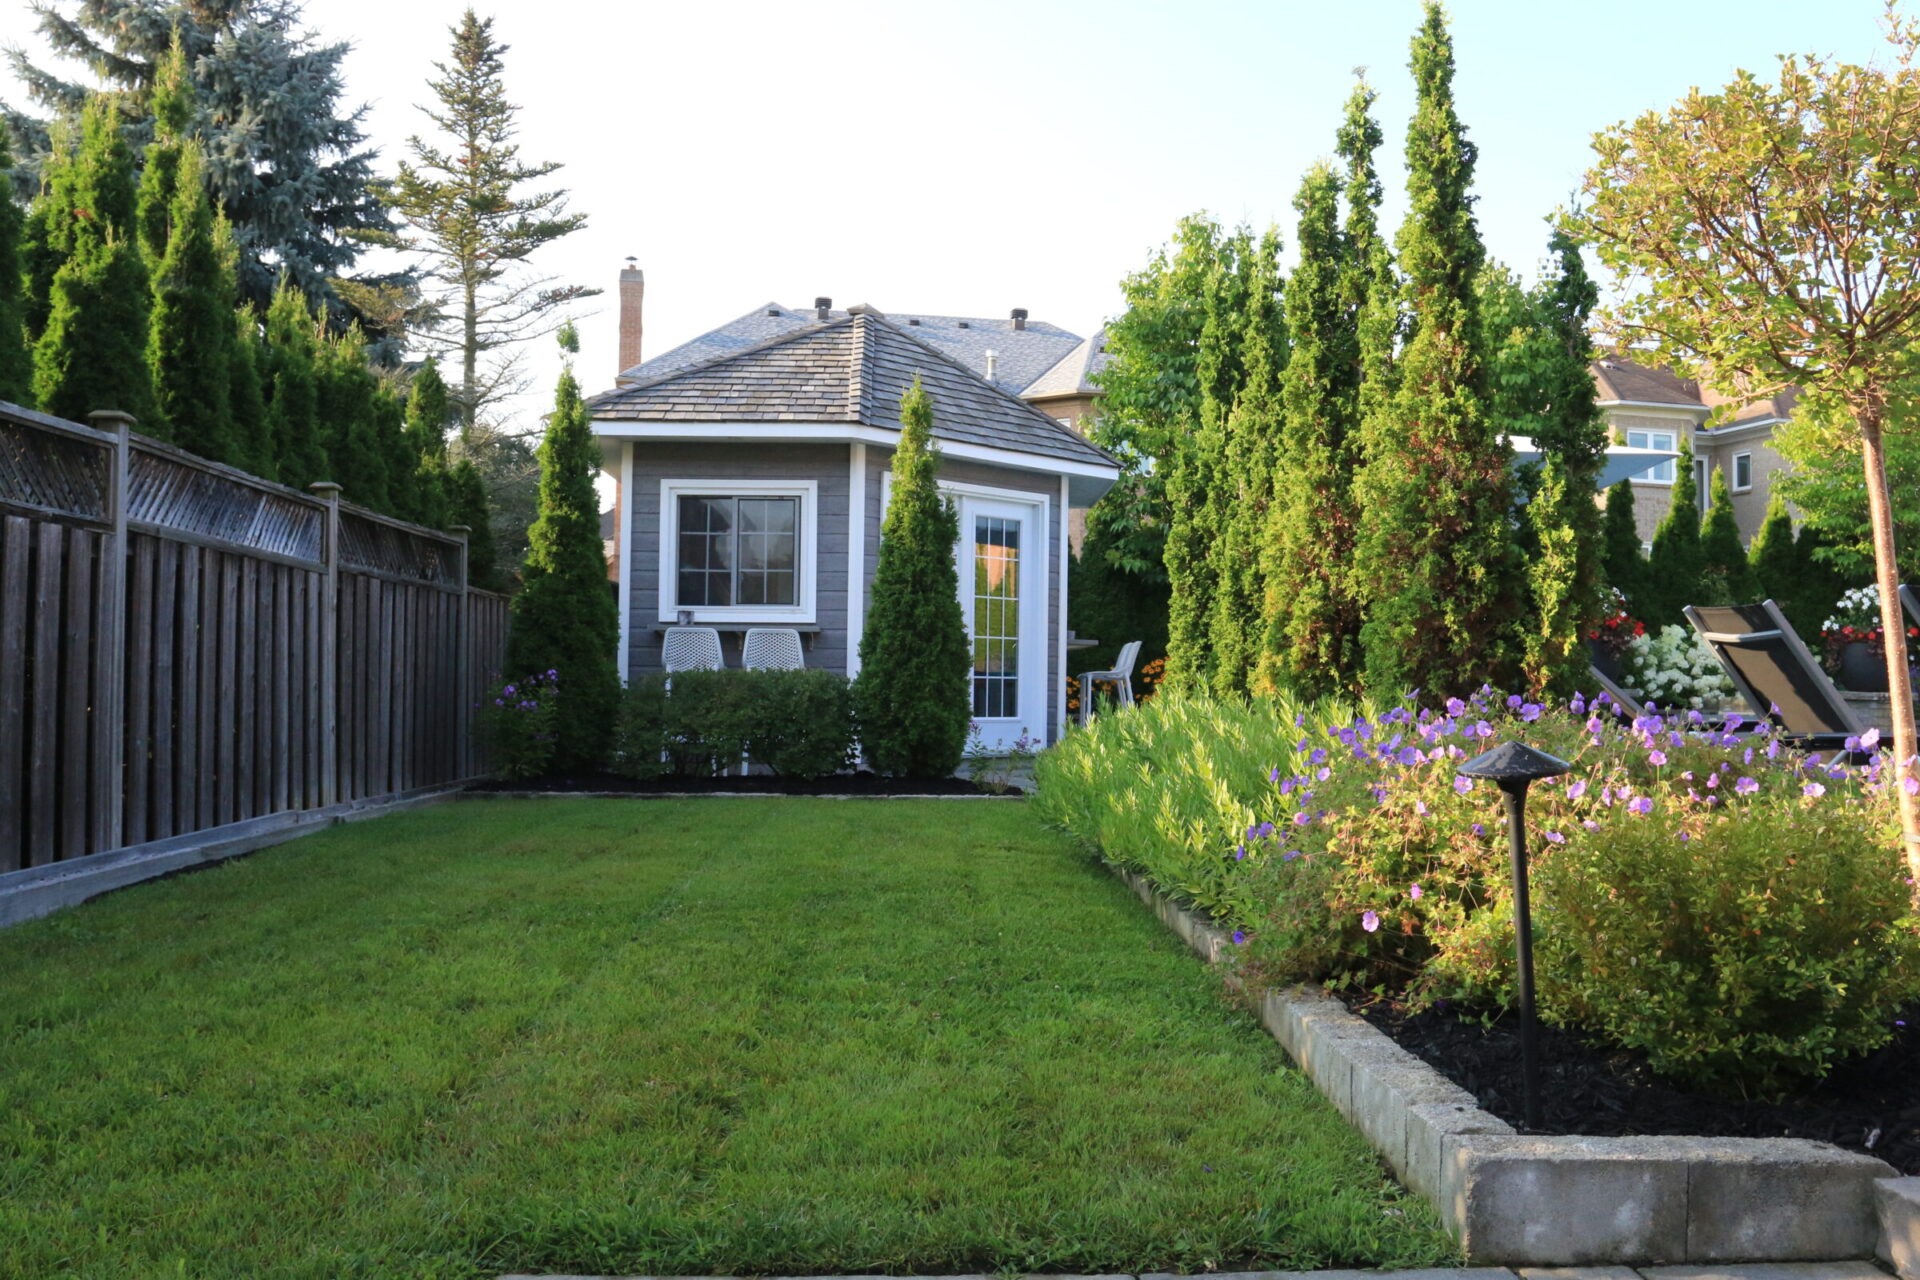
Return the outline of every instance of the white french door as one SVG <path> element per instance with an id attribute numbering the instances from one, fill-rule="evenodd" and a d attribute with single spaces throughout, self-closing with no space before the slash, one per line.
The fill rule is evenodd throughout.
<path id="1" fill-rule="evenodd" d="M 1047 546 L 1044 498 L 1031 503 L 959 493 L 958 498 L 961 532 L 957 547 L 961 602 L 972 650 L 972 709 L 984 749 L 1002 752 L 1024 737 L 1036 748 L 1046 740 L 1048 697 Z"/>

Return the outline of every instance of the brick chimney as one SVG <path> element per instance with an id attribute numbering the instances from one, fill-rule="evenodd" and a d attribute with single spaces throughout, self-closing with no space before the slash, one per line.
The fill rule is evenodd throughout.
<path id="1" fill-rule="evenodd" d="M 1012 328 L 1017 331 L 1025 330 L 1029 316 L 1027 308 L 1013 308 L 1011 314 Z"/>
<path id="2" fill-rule="evenodd" d="M 615 373 L 622 373 L 641 362 L 642 356 L 644 273 L 634 265 L 636 260 L 628 256 L 625 267 L 619 274 L 619 333 L 618 354 L 619 366 Z"/>

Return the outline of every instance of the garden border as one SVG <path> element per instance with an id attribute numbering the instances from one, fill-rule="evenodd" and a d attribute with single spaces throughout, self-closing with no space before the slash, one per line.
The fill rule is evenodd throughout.
<path id="1" fill-rule="evenodd" d="M 936 800 L 941 801 L 1019 801 L 1027 799 L 1027 795 L 969 794 L 911 794 L 877 795 L 849 793 L 812 795 L 793 795 L 777 792 L 635 792 L 619 791 L 601 792 L 470 790 L 460 794 L 461 799 L 482 800 L 505 799 L 602 799 L 635 800 L 724 798 L 729 799 L 802 799 L 848 801 Z"/>
<path id="2" fill-rule="evenodd" d="M 174 872 L 247 854 L 304 836 L 339 823 L 362 820 L 451 799 L 467 784 L 463 782 L 439 785 L 372 799 L 349 801 L 317 809 L 289 810 L 168 838 L 0 874 L 0 929 L 40 917 L 118 889 Z"/>
<path id="3" fill-rule="evenodd" d="M 1911 1280 L 1920 1261 L 1920 1179 L 1902 1179 L 1882 1160 L 1806 1139 L 1525 1136 L 1477 1105 L 1475 1098 L 1318 988 L 1299 987 L 1260 996 L 1256 1015 L 1327 1098 L 1365 1137 L 1407 1186 L 1431 1204 L 1472 1265 L 1551 1266 L 1788 1262 L 1881 1257 Z M 1225 934 L 1159 891 L 1143 875 L 1107 864 L 1203 961 L 1220 964 L 1232 947 Z"/>

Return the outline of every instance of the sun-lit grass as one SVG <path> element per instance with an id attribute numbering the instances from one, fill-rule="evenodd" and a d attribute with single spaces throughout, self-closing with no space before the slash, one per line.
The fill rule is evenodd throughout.
<path id="1" fill-rule="evenodd" d="M 144 886 L 0 934 L 0 1276 L 471 1277 L 511 1270 L 679 1274 L 1411 1266 L 1454 1258 L 1426 1208 L 1391 1185 L 1361 1141 L 1138 903 L 1020 804 L 777 800 L 567 801 L 461 803 L 342 828 L 203 873 Z"/>

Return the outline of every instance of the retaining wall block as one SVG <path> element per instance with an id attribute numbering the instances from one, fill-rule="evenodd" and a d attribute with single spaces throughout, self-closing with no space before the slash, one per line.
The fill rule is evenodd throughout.
<path id="1" fill-rule="evenodd" d="M 1872 1191 L 1878 1224 L 1876 1257 L 1904 1280 L 1920 1280 L 1920 1177 L 1896 1177 L 1877 1180 Z"/>
<path id="2" fill-rule="evenodd" d="M 1448 1154 L 1443 1182 L 1460 1208 L 1461 1242 L 1470 1261 L 1498 1260 L 1506 1264 L 1561 1265 L 1686 1261 L 1689 1160 L 1673 1153 L 1670 1140 L 1639 1138 L 1544 1138 L 1475 1136 L 1458 1140 Z"/>

